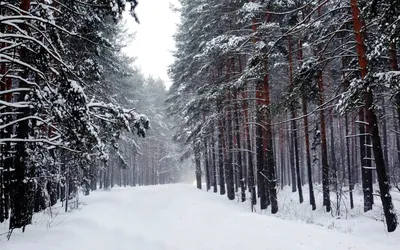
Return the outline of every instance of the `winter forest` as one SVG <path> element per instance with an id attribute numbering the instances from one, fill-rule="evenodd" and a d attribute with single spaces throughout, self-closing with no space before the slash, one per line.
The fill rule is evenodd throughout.
<path id="1" fill-rule="evenodd" d="M 177 150 L 172 142 L 173 120 L 167 116 L 164 101 L 168 93 L 162 81 L 145 77 L 131 65 L 134 59 L 119 52 L 121 47 L 132 38 L 132 34 L 127 33 L 121 20 L 121 15 L 127 4 L 131 6 L 131 13 L 136 19 L 135 2 L 115 1 L 45 1 L 17 0 L 1 2 L 0 31 L 0 75 L 1 79 L 0 122 L 0 224 L 7 220 L 11 234 L 13 229 L 22 228 L 31 223 L 32 215 L 60 202 L 65 202 L 65 211 L 69 207 L 68 203 L 81 191 L 86 195 L 98 188 L 109 189 L 115 185 L 124 186 L 176 182 L 177 159 L 170 157 Z M 150 128 L 148 117 L 151 117 L 151 134 L 145 131 Z"/>
<path id="2" fill-rule="evenodd" d="M 14 231 L 35 231 L 40 217 L 45 214 L 55 220 L 54 210 L 75 214 L 87 209 L 86 218 L 99 219 L 90 213 L 91 203 L 120 200 L 132 210 L 115 209 L 114 214 L 126 214 L 138 228 L 151 231 L 152 221 L 174 225 L 157 236 L 157 242 L 169 242 L 180 234 L 174 227 L 186 228 L 182 238 L 190 239 L 188 224 L 207 227 L 228 222 L 217 220 L 225 216 L 237 217 L 231 207 L 236 202 L 254 217 L 237 219 L 261 232 L 265 226 L 258 218 L 272 216 L 286 220 L 303 220 L 303 224 L 317 224 L 312 230 L 294 223 L 293 234 L 309 230 L 318 239 L 322 227 L 335 228 L 337 221 L 360 220 L 374 232 L 384 228 L 389 234 L 396 230 L 400 208 L 400 77 L 398 49 L 400 45 L 400 0 L 181 0 L 170 9 L 181 17 L 174 38 L 173 64 L 166 70 L 173 84 L 167 88 L 164 80 L 144 74 L 135 64 L 136 57 L 121 51 L 135 39 L 135 34 L 129 30 L 125 14 L 141 26 L 140 2 L 134 0 L 6 0 L 0 3 L 0 237 L 11 239 Z M 228 227 L 219 229 L 222 236 L 249 241 L 255 234 L 222 233 L 234 230 Z M 171 249 L 164 243 L 155 243 L 149 248 L 141 237 L 137 236 L 139 249 Z M 345 239 L 358 249 L 377 249 L 373 243 Z M 312 242 L 308 249 L 351 249 L 334 247 L 337 242 L 320 246 Z M 220 249 L 227 246 L 224 241 L 210 241 L 210 246 L 198 249 Z M 270 221 L 278 231 L 292 227 L 276 221 Z M 341 234 L 333 232 L 330 238 L 342 238 Z M 202 231 L 193 231 L 193 235 L 209 235 Z M 229 203 L 224 203 L 218 198 L 226 195 Z M 302 249 L 290 245 L 278 249 Z M 333 221 L 333 226 L 314 218 Z M 197 217 L 188 212 L 201 209 Z M 173 184 L 194 181 L 196 185 Z M 147 213 L 153 214 L 148 220 L 141 218 Z M 300 219 L 301 210 L 308 214 Z M 253 249 L 266 249 L 254 244 Z M 148 227 L 137 226 L 140 221 Z"/>
<path id="3" fill-rule="evenodd" d="M 167 101 L 173 114 L 179 116 L 182 124 L 177 134 L 179 139 L 189 144 L 195 159 L 197 182 L 200 186 L 203 171 L 207 189 L 224 194 L 233 201 L 237 195 L 243 201 L 249 196 L 253 205 L 277 213 L 279 200 L 278 190 L 290 185 L 293 192 L 298 192 L 298 200 L 301 204 L 306 196 L 311 209 L 321 206 L 336 216 L 340 216 L 341 206 L 354 207 L 353 194 L 355 187 L 362 188 L 364 212 L 371 210 L 375 202 L 379 200 L 388 231 L 394 231 L 398 223 L 390 192 L 400 192 L 400 147 L 399 128 L 400 106 L 397 49 L 400 32 L 399 28 L 400 5 L 399 1 L 368 1 L 346 0 L 304 1 L 212 1 L 194 0 L 182 2 L 182 23 L 176 36 L 177 44 L 176 60 L 171 69 L 173 84 Z M 322 203 L 315 202 L 316 190 L 323 195 Z"/>

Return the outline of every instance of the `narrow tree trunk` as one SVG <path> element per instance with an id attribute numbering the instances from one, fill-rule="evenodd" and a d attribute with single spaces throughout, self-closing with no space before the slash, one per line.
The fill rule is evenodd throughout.
<path id="1" fill-rule="evenodd" d="M 334 183 L 334 187 L 336 194 L 336 216 L 340 216 L 340 192 L 338 182 L 338 170 L 335 152 L 335 144 L 334 125 L 334 121 L 333 114 L 331 113 L 329 128 L 330 126 L 330 148 L 331 160 L 332 178 Z M 332 108 L 331 112 L 333 112 Z"/>
<path id="2" fill-rule="evenodd" d="M 202 189 L 202 181 L 201 174 L 202 176 L 201 165 L 201 155 L 199 147 L 200 146 L 195 144 L 197 144 L 195 141 L 194 146 L 195 164 L 195 169 L 196 179 L 197 187 L 198 189 Z"/>
<path id="3" fill-rule="evenodd" d="M 213 192 L 216 193 L 218 192 L 217 183 L 217 172 L 216 155 L 217 154 L 216 150 L 215 133 L 214 127 L 213 125 L 212 130 L 211 144 L 212 158 L 212 178 Z"/>
<path id="4" fill-rule="evenodd" d="M 308 124 L 307 107 L 307 103 L 304 96 L 303 95 L 302 102 L 303 119 L 304 123 L 305 142 L 306 150 L 306 156 L 307 172 L 309 189 L 310 203 L 311 207 L 312 205 L 312 210 L 316 210 L 316 207 L 313 184 L 312 171 L 311 159 L 310 146 L 309 133 L 308 129 L 309 125 Z"/>
<path id="5" fill-rule="evenodd" d="M 331 208 L 329 182 L 329 171 L 330 171 L 328 163 L 327 141 L 326 136 L 325 113 L 323 108 L 321 108 L 319 119 L 320 117 L 321 135 L 321 152 L 322 174 L 323 196 L 323 204 L 325 207 L 327 212 L 330 212 Z M 319 101 L 319 105 L 322 107 L 324 103 L 323 83 L 323 79 L 322 72 L 320 72 L 318 78 L 318 85 L 320 94 Z"/>
<path id="6" fill-rule="evenodd" d="M 321 106 L 319 120 L 320 118 L 321 132 L 321 154 L 322 174 L 323 196 L 323 204 L 326 208 L 326 212 L 331 212 L 330 192 L 329 183 L 329 173 L 330 171 L 328 162 L 327 141 L 326 133 L 325 114 L 323 107 L 324 101 L 324 94 L 323 73 L 321 70 L 318 75 L 319 100 L 319 105 Z M 321 7 L 318 7 L 318 16 L 321 17 L 322 13 Z M 318 52 L 322 50 L 318 45 Z M 319 0 L 318 3 L 319 4 L 322 2 Z"/>
<path id="7" fill-rule="evenodd" d="M 297 186 L 299 195 L 299 199 L 300 203 L 303 203 L 303 195 L 301 181 L 300 163 L 299 160 L 299 148 L 297 134 L 296 109 L 293 104 L 290 111 L 291 117 L 291 129 L 292 135 L 293 141 L 292 139 L 293 144 L 295 157 L 296 179 Z M 288 49 L 289 71 L 289 76 L 290 86 L 293 90 L 294 87 L 293 78 L 293 66 L 292 51 L 292 47 L 291 36 L 289 36 L 288 39 Z"/>
<path id="8" fill-rule="evenodd" d="M 387 125 L 387 113 L 385 101 L 385 97 L 383 97 L 382 100 L 382 110 L 384 119 L 383 120 L 383 151 L 385 163 L 387 164 L 387 169 L 386 167 L 388 179 L 390 185 L 391 180 L 390 177 L 390 172 L 391 166 L 389 163 L 388 148 L 388 144 Z"/>
<path id="9" fill-rule="evenodd" d="M 265 125 L 266 143 L 265 148 L 266 146 L 266 155 L 267 167 L 266 171 L 267 177 L 267 184 L 268 182 L 267 188 L 269 188 L 268 193 L 271 206 L 271 213 L 274 214 L 278 212 L 277 191 L 277 184 L 275 170 L 274 149 L 273 144 L 272 121 L 270 106 L 270 96 L 268 66 L 268 58 L 264 58 L 264 69 L 265 73 L 264 78 L 264 91 L 266 110 L 265 119 L 266 117 Z"/>
<path id="10" fill-rule="evenodd" d="M 267 203 L 265 189 L 265 177 L 263 176 L 264 172 L 264 150 L 263 139 L 262 134 L 263 136 L 262 128 L 260 125 L 262 122 L 261 116 L 261 112 L 258 108 L 257 112 L 257 116 L 256 137 L 256 142 L 257 164 L 257 181 L 258 195 L 260 199 L 260 209 L 263 209 L 262 210 L 267 208 Z"/>
<path id="11" fill-rule="evenodd" d="M 289 156 L 290 169 L 291 179 L 291 184 L 289 184 L 292 188 L 292 192 L 296 192 L 297 191 L 296 180 L 295 160 L 295 155 L 293 143 L 294 138 L 293 137 L 292 127 L 291 126 L 290 131 L 291 131 L 287 138 L 288 138 Z"/>
<path id="12" fill-rule="evenodd" d="M 233 143 L 232 122 L 232 113 L 231 115 L 232 110 L 230 107 L 231 103 L 230 102 L 230 93 L 228 93 L 228 102 L 229 100 L 227 111 L 227 118 L 226 122 L 227 134 L 226 133 L 228 146 L 227 151 L 227 160 L 226 169 L 225 167 L 226 174 L 227 196 L 229 200 L 234 200 L 235 196 L 234 176 L 233 155 Z"/>
<path id="13" fill-rule="evenodd" d="M 250 131 L 249 127 L 250 125 L 250 120 L 248 112 L 248 107 L 249 107 L 247 99 L 247 93 L 245 93 L 243 104 L 244 113 L 244 117 L 245 135 L 247 142 L 247 151 L 248 149 L 247 158 L 248 162 L 247 164 L 248 170 L 247 168 L 248 174 L 248 186 L 251 197 L 251 200 L 252 206 L 256 205 L 257 203 L 255 184 L 255 178 L 253 162 L 253 155 L 250 136 Z"/>
<path id="14" fill-rule="evenodd" d="M 264 134 L 263 130 L 264 120 L 263 112 L 261 109 L 264 103 L 263 90 L 263 82 L 258 82 L 256 86 L 256 100 L 257 104 L 256 115 L 256 143 L 257 165 L 257 181 L 258 195 L 260 199 L 260 209 L 262 210 L 267 208 L 267 202 L 266 191 L 265 187 L 266 187 L 265 165 L 264 149 L 266 145 L 264 145 Z"/>
<path id="15" fill-rule="evenodd" d="M 209 160 L 208 149 L 209 151 L 208 146 L 207 139 L 204 139 L 205 142 L 204 143 L 205 150 L 204 151 L 204 163 L 205 173 L 206 185 L 206 189 L 208 192 L 211 188 L 210 171 Z"/>
<path id="16" fill-rule="evenodd" d="M 280 159 L 281 177 L 281 189 L 282 191 L 286 183 L 285 180 L 286 182 L 285 170 L 286 166 L 285 162 L 284 137 L 283 133 L 282 128 L 280 128 L 279 133 L 280 141 L 279 139 L 280 151 Z"/>
<path id="17" fill-rule="evenodd" d="M 219 122 L 218 147 L 219 151 L 218 157 L 219 156 L 218 166 L 219 164 L 219 178 L 220 190 L 220 194 L 223 195 L 226 193 L 224 171 L 224 148 L 223 150 L 224 144 L 223 125 L 221 119 Z"/>
<path id="18" fill-rule="evenodd" d="M 241 200 L 243 203 L 246 199 L 245 186 L 245 181 L 243 173 L 242 159 L 242 155 L 241 150 L 242 149 L 241 144 L 240 130 L 239 113 L 239 106 L 236 100 L 235 107 L 235 116 L 236 128 L 236 132 L 237 152 L 238 176 L 240 185 L 241 193 Z M 239 98 L 238 97 L 238 96 L 236 91 L 235 99 Z"/>
<path id="19" fill-rule="evenodd" d="M 355 208 L 354 207 L 353 194 L 354 185 L 352 171 L 352 166 L 350 160 L 351 154 L 350 145 L 349 130 L 348 120 L 348 116 L 346 114 L 345 119 L 345 124 L 346 136 L 346 140 L 347 162 L 347 166 L 349 185 L 350 204 L 351 209 Z"/>

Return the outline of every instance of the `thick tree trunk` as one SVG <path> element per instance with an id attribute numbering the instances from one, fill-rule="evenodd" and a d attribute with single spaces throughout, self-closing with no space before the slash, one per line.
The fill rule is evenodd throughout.
<path id="1" fill-rule="evenodd" d="M 15 170 L 14 173 L 15 177 L 13 183 L 13 193 L 11 207 L 10 229 L 20 228 L 24 229 L 26 225 L 30 224 L 33 212 L 33 208 L 31 205 L 33 202 L 32 182 L 26 180 L 26 171 L 28 168 L 28 164 L 27 159 L 28 155 L 26 149 L 27 146 L 25 142 L 20 142 L 16 144 L 16 148 L 14 166 Z M 29 135 L 29 120 L 25 120 L 18 123 L 16 130 L 17 139 L 27 139 Z M 21 119 L 30 115 L 30 107 L 26 108 L 21 108 L 17 117 L 17 119 Z M 22 61 L 26 62 L 29 56 L 27 48 L 22 47 L 19 52 L 19 55 Z M 22 0 L 20 7 L 22 11 L 29 11 L 31 2 L 28 0 Z M 25 101 L 26 93 L 22 91 L 18 98 L 21 102 Z M 24 79 L 28 78 L 29 74 L 28 70 L 24 69 L 21 76 Z M 19 81 L 19 88 L 28 88 L 30 87 L 23 81 Z M 21 28 L 26 31 L 28 30 L 27 25 L 21 25 Z"/>
<path id="2" fill-rule="evenodd" d="M 380 195 L 387 226 L 388 232 L 393 232 L 397 226 L 397 218 L 390 193 L 390 188 L 386 172 L 384 159 L 381 145 L 381 141 L 379 133 L 377 116 L 374 111 L 373 102 L 373 94 L 371 88 L 367 88 L 364 93 L 367 128 L 367 132 L 371 134 L 372 145 L 373 149 L 380 191 Z M 351 7 L 352 11 L 354 28 L 357 44 L 357 51 L 359 63 L 361 70 L 361 77 L 364 79 L 367 74 L 367 68 L 368 64 L 364 44 L 363 38 L 361 33 L 363 25 L 360 20 L 360 12 L 357 0 L 351 0 Z"/>

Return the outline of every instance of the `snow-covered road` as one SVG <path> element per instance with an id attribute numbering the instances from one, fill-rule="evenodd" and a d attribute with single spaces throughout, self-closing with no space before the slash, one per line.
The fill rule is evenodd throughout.
<path id="1" fill-rule="evenodd" d="M 164 250 L 256 250 L 260 249 L 277 250 L 283 249 L 288 250 L 338 250 L 342 249 L 381 250 L 396 249 L 380 242 L 372 241 L 367 237 L 363 238 L 314 225 L 303 224 L 299 222 L 287 221 L 250 212 L 247 208 L 218 195 L 197 190 L 192 185 L 174 185 L 118 189 L 107 192 L 100 191 L 82 199 L 85 205 L 82 209 L 65 214 L 60 213 L 55 219 L 44 221 L 48 216 L 40 215 L 35 217 L 36 224 L 27 228 L 27 232 L 23 234 L 15 233 L 9 242 L 0 239 L 0 250 Z"/>

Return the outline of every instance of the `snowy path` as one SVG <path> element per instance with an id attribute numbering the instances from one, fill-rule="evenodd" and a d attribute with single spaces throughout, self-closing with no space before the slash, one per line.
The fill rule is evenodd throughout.
<path id="1" fill-rule="evenodd" d="M 47 229 L 46 224 L 41 221 L 45 216 L 37 216 L 35 225 L 28 227 L 26 234 L 15 234 L 10 242 L 0 241 L 0 249 L 5 250 L 155 250 L 254 250 L 262 249 L 277 250 L 338 250 L 342 249 L 379 250 L 397 249 L 378 242 L 372 242 L 367 237 L 363 238 L 314 225 L 303 224 L 251 213 L 243 207 L 218 195 L 199 191 L 191 185 L 176 185 L 119 189 L 108 192 L 96 192 L 82 200 L 85 204 L 82 210 L 58 216 L 51 224 L 51 228 Z"/>

